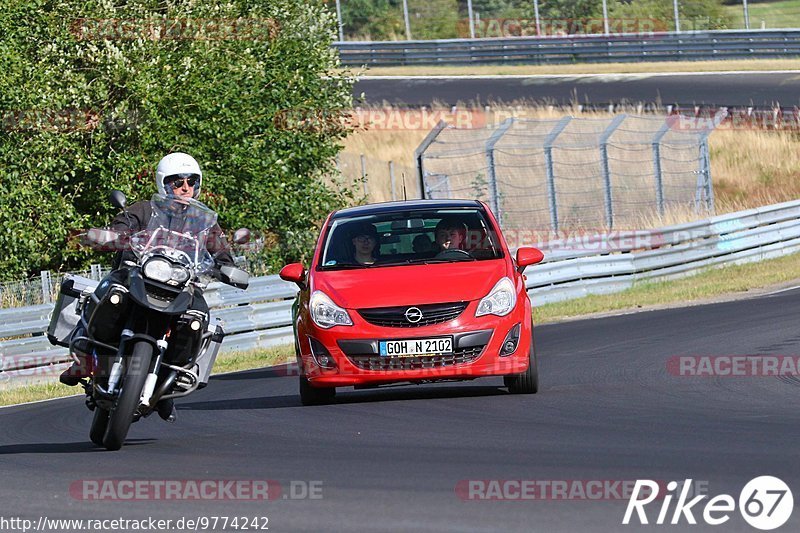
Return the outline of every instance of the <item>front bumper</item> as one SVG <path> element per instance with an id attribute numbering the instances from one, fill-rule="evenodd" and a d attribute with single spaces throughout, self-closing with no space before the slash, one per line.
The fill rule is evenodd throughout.
<path id="1" fill-rule="evenodd" d="M 355 312 L 350 312 L 354 326 L 322 329 L 312 324 L 302 330 L 299 340 L 304 373 L 313 387 L 338 387 L 396 382 L 422 382 L 444 380 L 465 380 L 481 377 L 506 375 L 524 372 L 528 368 L 531 333 L 530 308 L 523 302 L 510 314 L 504 317 L 487 316 L 474 318 L 475 302 L 471 302 L 462 315 L 451 322 L 416 328 L 391 328 L 375 326 L 366 322 Z M 445 337 L 453 336 L 453 353 L 444 355 L 400 357 L 380 356 L 378 345 L 380 340 L 392 340 Z M 522 325 L 516 350 L 511 355 L 499 357 L 507 334 L 517 324 Z M 335 364 L 334 368 L 324 368 L 317 362 L 321 345 Z M 312 356 L 312 338 L 315 351 Z"/>

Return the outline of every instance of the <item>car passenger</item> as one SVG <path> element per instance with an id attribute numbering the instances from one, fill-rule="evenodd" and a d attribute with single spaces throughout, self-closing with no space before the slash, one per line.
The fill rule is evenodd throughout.
<path id="1" fill-rule="evenodd" d="M 412 240 L 412 248 L 415 254 L 424 254 L 433 251 L 433 244 L 429 237 L 425 234 L 419 234 Z"/>
<path id="2" fill-rule="evenodd" d="M 370 223 L 361 223 L 351 233 L 352 237 L 351 241 L 353 249 L 353 257 L 356 263 L 364 265 L 370 265 L 376 262 L 378 254 L 377 246 L 378 242 L 378 234 L 374 225 Z"/>

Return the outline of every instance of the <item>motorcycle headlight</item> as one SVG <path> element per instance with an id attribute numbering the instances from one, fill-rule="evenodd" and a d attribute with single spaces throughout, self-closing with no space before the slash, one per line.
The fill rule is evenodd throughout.
<path id="1" fill-rule="evenodd" d="M 185 268 L 180 266 L 176 266 L 166 260 L 158 258 L 153 258 L 146 262 L 143 267 L 143 275 L 149 279 L 163 283 L 178 284 L 186 283 L 190 276 L 189 271 Z"/>
<path id="2" fill-rule="evenodd" d="M 327 329 L 337 325 L 348 326 L 353 326 L 352 320 L 346 310 L 336 305 L 326 294 L 321 291 L 315 291 L 310 298 L 310 305 L 311 317 L 315 324 L 322 328 Z"/>
<path id="3" fill-rule="evenodd" d="M 172 268 L 171 263 L 163 259 L 154 258 L 146 262 L 143 267 L 143 272 L 144 276 L 155 281 L 165 283 L 171 279 L 173 266 Z"/>
<path id="4" fill-rule="evenodd" d="M 516 292 L 513 283 L 507 276 L 498 281 L 486 297 L 479 302 L 476 312 L 476 317 L 490 314 L 500 316 L 504 316 L 510 313 L 516 305 Z"/>

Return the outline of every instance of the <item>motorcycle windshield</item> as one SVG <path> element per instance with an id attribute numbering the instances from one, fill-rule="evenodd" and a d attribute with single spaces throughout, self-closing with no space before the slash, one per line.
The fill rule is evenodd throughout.
<path id="1" fill-rule="evenodd" d="M 156 254 L 164 256 L 194 271 L 195 275 L 208 273 L 214 266 L 213 258 L 206 247 L 209 231 L 217 223 L 217 214 L 203 203 L 193 199 L 155 194 L 151 200 L 152 214 L 146 229 L 131 235 L 131 249 L 141 262 Z"/>

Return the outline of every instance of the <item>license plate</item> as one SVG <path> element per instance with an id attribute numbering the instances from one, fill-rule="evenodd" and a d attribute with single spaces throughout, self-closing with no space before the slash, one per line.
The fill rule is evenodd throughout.
<path id="1" fill-rule="evenodd" d="M 452 343 L 452 337 L 447 337 L 443 338 L 416 339 L 406 340 L 387 340 L 379 342 L 380 355 L 386 357 L 408 357 L 424 355 L 434 355 L 449 354 L 453 352 Z"/>

